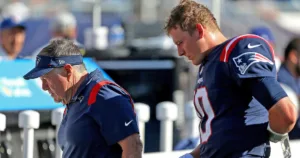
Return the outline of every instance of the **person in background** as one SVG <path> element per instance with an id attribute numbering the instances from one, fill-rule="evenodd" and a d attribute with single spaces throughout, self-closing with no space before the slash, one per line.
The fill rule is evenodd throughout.
<path id="1" fill-rule="evenodd" d="M 284 56 L 284 61 L 280 68 L 278 72 L 278 81 L 282 83 L 287 85 L 295 91 L 300 98 L 300 82 L 299 78 L 300 74 L 300 38 L 294 38 L 288 43 L 285 49 Z"/>
<path id="2" fill-rule="evenodd" d="M 51 34 L 51 38 L 60 38 L 69 39 L 73 41 L 75 45 L 77 45 L 79 48 L 82 55 L 85 55 L 85 50 L 84 45 L 80 43 L 76 40 L 77 38 L 77 22 L 75 17 L 72 13 L 65 11 L 61 12 L 58 12 L 55 16 L 51 22 L 50 26 Z M 44 45 L 36 50 L 33 54 L 32 57 L 36 57 L 37 55 L 46 45 Z"/>
<path id="3" fill-rule="evenodd" d="M 0 59 L 2 59 L 13 60 L 17 58 L 22 49 L 24 45 L 26 34 L 25 30 L 26 28 L 23 20 L 16 16 L 12 16 L 8 17 L 5 17 L 2 21 L 0 25 L 0 45 L 1 43 L 0 50 Z"/>
<path id="4" fill-rule="evenodd" d="M 135 114 L 133 101 L 129 93 L 116 83 L 106 80 L 98 69 L 91 72 L 87 72 L 82 55 L 79 49 L 72 40 L 62 39 L 52 39 L 49 44 L 43 48 L 36 58 L 36 66 L 24 76 L 25 80 L 40 78 L 42 82 L 42 89 L 50 94 L 56 102 L 62 102 L 65 106 L 65 110 L 62 122 L 60 126 L 57 140 L 63 152 L 63 158 L 142 158 L 142 143 L 140 138 L 137 119 Z"/>
<path id="5" fill-rule="evenodd" d="M 250 34 L 254 34 L 259 36 L 265 39 L 274 47 L 275 47 L 275 40 L 274 36 L 269 28 L 265 26 L 259 26 L 251 28 L 250 33 Z"/>

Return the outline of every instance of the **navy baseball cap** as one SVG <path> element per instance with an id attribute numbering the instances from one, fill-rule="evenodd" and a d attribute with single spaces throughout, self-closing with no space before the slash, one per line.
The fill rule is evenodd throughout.
<path id="1" fill-rule="evenodd" d="M 26 80 L 33 79 L 40 77 L 49 72 L 55 68 L 63 67 L 63 66 L 67 64 L 74 65 L 79 65 L 83 63 L 83 60 L 82 55 L 63 56 L 57 57 L 44 56 L 38 55 L 36 58 L 36 64 L 34 68 L 25 75 L 22 77 Z"/>
<path id="2" fill-rule="evenodd" d="M 8 18 L 4 18 L 1 23 L 0 28 L 1 29 L 5 29 L 17 27 L 20 27 L 24 29 L 26 28 L 25 25 L 24 20 L 19 19 L 16 17 L 6 17 Z"/>
<path id="3" fill-rule="evenodd" d="M 274 43 L 275 41 L 274 37 L 270 29 L 266 27 L 262 26 L 260 27 L 255 27 L 251 29 L 250 33 L 253 34 L 257 35 L 264 38 L 265 39 L 270 42 Z"/>

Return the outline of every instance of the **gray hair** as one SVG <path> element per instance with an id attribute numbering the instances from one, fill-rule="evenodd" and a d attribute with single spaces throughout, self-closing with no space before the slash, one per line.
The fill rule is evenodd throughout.
<path id="1" fill-rule="evenodd" d="M 72 13 L 68 12 L 61 12 L 57 13 L 53 20 L 51 24 L 51 29 L 53 32 L 57 32 L 64 33 L 70 28 L 76 28 L 77 22 L 75 17 Z"/>
<path id="2" fill-rule="evenodd" d="M 75 44 L 73 40 L 66 39 L 62 38 L 55 38 L 51 40 L 47 46 L 42 49 L 38 55 L 54 57 L 67 56 L 78 55 L 82 55 L 78 46 L 76 45 Z M 86 68 L 84 63 L 80 65 L 74 65 L 73 67 L 76 69 L 80 72 L 86 71 Z"/>

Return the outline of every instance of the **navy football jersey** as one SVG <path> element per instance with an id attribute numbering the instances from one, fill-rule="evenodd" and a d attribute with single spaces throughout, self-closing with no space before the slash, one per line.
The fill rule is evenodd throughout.
<path id="1" fill-rule="evenodd" d="M 129 94 L 122 88 L 115 83 L 105 80 L 99 70 L 95 70 L 89 74 L 82 83 L 68 105 L 67 106 L 65 113 L 58 132 L 58 142 L 63 152 L 63 158 L 122 158 L 122 149 L 118 142 L 131 135 L 139 132 L 135 112 L 134 114 L 133 102 Z"/>
<path id="2" fill-rule="evenodd" d="M 198 116 L 202 119 L 199 126 L 200 134 L 200 158 L 215 158 L 227 157 L 233 153 L 238 152 L 245 151 L 264 143 L 269 143 L 268 138 L 267 126 L 268 122 L 268 109 L 258 102 L 252 95 L 243 85 L 243 81 L 250 78 L 269 77 L 276 77 L 276 68 L 274 62 L 274 51 L 267 41 L 258 36 L 247 34 L 230 39 L 219 45 L 214 48 L 201 64 L 199 68 L 199 72 L 194 95 L 194 103 Z"/>

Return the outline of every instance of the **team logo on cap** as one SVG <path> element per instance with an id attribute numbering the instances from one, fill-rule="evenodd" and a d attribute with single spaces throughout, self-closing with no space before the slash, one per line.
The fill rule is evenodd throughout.
<path id="1" fill-rule="evenodd" d="M 38 57 L 36 59 L 36 67 L 38 65 L 41 59 L 42 58 Z"/>
<path id="2" fill-rule="evenodd" d="M 62 60 L 57 61 L 60 63 L 58 64 L 65 64 L 65 62 L 66 61 Z"/>

